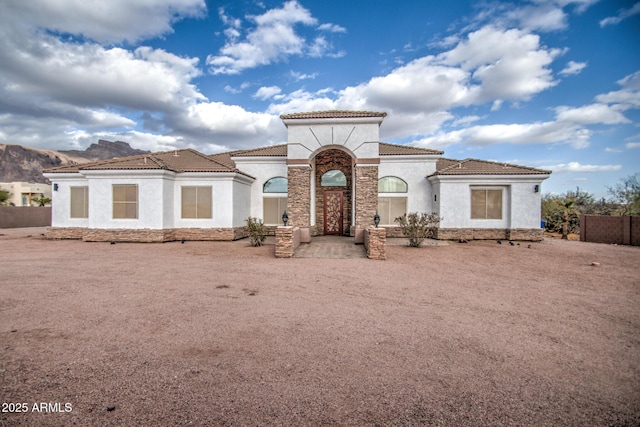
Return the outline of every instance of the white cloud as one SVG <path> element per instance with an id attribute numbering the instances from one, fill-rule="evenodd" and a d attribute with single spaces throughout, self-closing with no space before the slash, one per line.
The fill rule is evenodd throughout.
<path id="1" fill-rule="evenodd" d="M 272 86 L 266 87 L 262 86 L 264 87 L 259 88 L 257 92 L 253 95 L 253 97 L 258 99 L 265 100 L 273 97 L 281 93 L 281 88 L 277 86 Z"/>
<path id="2" fill-rule="evenodd" d="M 481 84 L 481 91 L 478 96 L 480 102 L 497 99 L 514 100 L 529 100 L 532 96 L 557 84 L 553 79 L 549 64 L 562 52 L 556 49 L 548 49 L 541 46 L 539 36 L 515 29 L 503 30 L 490 26 L 486 26 L 477 31 L 471 33 L 453 49 L 438 56 L 438 62 L 445 65 L 458 67 L 462 70 L 470 72 L 473 79 Z"/>
<path id="3" fill-rule="evenodd" d="M 631 121 L 618 111 L 615 107 L 604 104 L 598 103 L 576 108 L 572 108 L 564 106 L 556 107 L 557 117 L 558 121 L 578 123 L 581 124 L 611 124 L 630 123 Z"/>
<path id="4" fill-rule="evenodd" d="M 346 33 L 346 28 L 336 24 L 326 23 L 325 24 L 321 24 L 318 28 L 318 30 L 331 32 L 334 33 Z"/>
<path id="5" fill-rule="evenodd" d="M 286 130 L 278 116 L 266 113 L 255 113 L 247 111 L 243 107 L 216 102 L 202 102 L 190 106 L 185 114 L 177 118 L 182 121 L 177 126 L 185 136 L 193 136 L 201 147 L 206 139 L 212 141 L 218 146 L 227 149 L 249 148 L 274 143 L 281 143 L 286 141 Z"/>
<path id="6" fill-rule="evenodd" d="M 299 72 L 291 71 L 290 74 L 292 76 L 295 81 L 299 81 L 309 79 L 315 79 L 318 75 L 318 73 L 305 74 Z"/>
<path id="7" fill-rule="evenodd" d="M 600 26 L 603 27 L 610 25 L 615 25 L 628 18 L 639 13 L 640 13 L 640 2 L 634 4 L 631 8 L 627 9 L 620 9 L 618 16 L 608 17 L 600 21 Z"/>
<path id="8" fill-rule="evenodd" d="M 587 62 L 580 62 L 570 61 L 564 69 L 560 71 L 560 74 L 565 75 L 574 75 L 578 74 L 587 66 Z"/>
<path id="9" fill-rule="evenodd" d="M 97 3 L 88 1 L 66 0 L 31 0 L 27 1 L 0 1 L 0 18 L 2 25 L 13 25 L 17 23 L 25 23 L 31 27 L 44 28 L 58 32 L 84 36 L 101 43 L 118 43 L 126 40 L 131 43 L 173 32 L 171 24 L 183 18 L 204 16 L 206 9 L 205 0 L 162 0 L 146 1 L 110 0 Z"/>
<path id="10" fill-rule="evenodd" d="M 640 142 L 635 142 L 633 143 L 626 143 L 625 146 L 627 149 L 631 149 L 640 148 Z"/>
<path id="11" fill-rule="evenodd" d="M 604 150 L 605 152 L 610 153 L 618 153 L 623 151 L 620 149 L 610 147 L 606 147 Z"/>
<path id="12" fill-rule="evenodd" d="M 622 169 L 622 165 L 593 165 L 587 164 L 583 165 L 578 162 L 568 162 L 570 163 L 542 166 L 542 169 L 549 169 L 556 173 L 592 173 L 601 172 L 618 171 Z"/>
<path id="13" fill-rule="evenodd" d="M 629 107 L 640 108 L 640 70 L 634 73 L 625 77 L 617 82 L 622 88 L 621 90 L 599 95 L 595 98 L 598 102 L 607 103 L 618 103 Z"/>
<path id="14" fill-rule="evenodd" d="M 243 40 L 238 40 L 239 32 L 234 32 L 220 51 L 219 55 L 208 55 L 206 62 L 212 74 L 238 74 L 244 70 L 261 66 L 284 60 L 289 56 L 298 55 L 307 55 L 313 57 L 320 57 L 331 54 L 332 45 L 322 36 L 317 37 L 310 43 L 296 31 L 296 25 L 313 26 L 318 22 L 305 7 L 301 6 L 296 0 L 290 0 L 280 8 L 270 9 L 261 15 L 248 17 L 256 24 L 254 28 L 249 31 Z M 225 16 L 222 22 L 228 22 L 229 18 Z M 240 25 L 234 21 L 234 29 Z M 339 56 L 344 54 L 338 53 L 332 56 Z M 326 27 L 335 29 L 336 27 Z"/>
<path id="15" fill-rule="evenodd" d="M 502 143 L 517 144 L 538 144 L 567 143 L 578 149 L 587 147 L 589 143 L 590 131 L 579 126 L 571 124 L 555 122 L 535 122 L 533 123 L 480 125 L 449 132 L 443 132 L 414 141 L 413 144 L 420 146 L 444 148 L 450 145 L 459 144 L 474 146 L 485 146 Z"/>
<path id="16" fill-rule="evenodd" d="M 521 28 L 531 31 L 552 31 L 566 28 L 567 24 L 567 17 L 561 7 L 557 7 L 555 4 L 548 2 L 538 2 L 531 5 L 515 8 L 504 15 L 511 21 L 518 22 Z"/>

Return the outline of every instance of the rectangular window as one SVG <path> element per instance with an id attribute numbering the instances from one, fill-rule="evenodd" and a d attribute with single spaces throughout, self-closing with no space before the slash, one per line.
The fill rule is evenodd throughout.
<path id="1" fill-rule="evenodd" d="M 183 186 L 181 195 L 182 217 L 184 219 L 212 219 L 212 186 Z"/>
<path id="2" fill-rule="evenodd" d="M 70 218 L 88 218 L 88 186 L 80 186 L 78 187 L 70 187 Z"/>
<path id="3" fill-rule="evenodd" d="M 265 225 L 282 225 L 282 216 L 284 212 L 287 208 L 287 197 L 264 197 L 263 202 L 263 221 Z"/>
<path id="4" fill-rule="evenodd" d="M 475 189 L 471 191 L 471 219 L 502 219 L 502 201 L 503 193 L 502 189 Z"/>
<path id="5" fill-rule="evenodd" d="M 128 184 L 126 185 L 112 185 L 113 197 L 113 219 L 138 219 L 138 186 L 134 184 L 132 185 Z"/>
<path id="6" fill-rule="evenodd" d="M 395 218 L 403 216 L 407 210 L 407 197 L 378 197 L 378 213 L 380 217 L 380 225 L 397 225 L 395 222 Z"/>

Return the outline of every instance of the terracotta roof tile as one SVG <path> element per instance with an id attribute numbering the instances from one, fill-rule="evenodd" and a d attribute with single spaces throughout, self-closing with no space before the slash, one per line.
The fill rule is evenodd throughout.
<path id="1" fill-rule="evenodd" d="M 443 158 L 438 160 L 435 173 L 429 176 L 458 175 L 515 175 L 550 174 L 550 171 L 515 165 L 504 163 L 474 159 L 456 160 Z"/>
<path id="2" fill-rule="evenodd" d="M 392 155 L 442 155 L 444 152 L 436 150 L 414 147 L 406 145 L 391 144 L 387 143 L 379 142 L 379 155 L 383 156 Z"/>
<path id="3" fill-rule="evenodd" d="M 172 151 L 139 155 L 77 165 L 70 167 L 53 168 L 45 171 L 51 173 L 78 172 L 84 170 L 168 170 L 176 172 L 235 172 L 242 173 L 228 163 L 202 154 L 192 149 L 181 149 Z"/>
<path id="4" fill-rule="evenodd" d="M 286 114 L 281 115 L 279 118 L 283 120 L 288 119 L 313 119 L 336 118 L 353 118 L 376 117 L 386 117 L 387 113 L 385 112 L 359 111 L 341 110 L 326 110 L 328 111 L 305 112 Z"/>
<path id="5" fill-rule="evenodd" d="M 286 143 L 280 145 L 276 145 L 246 150 L 241 150 L 228 153 L 231 157 L 240 157 L 263 156 L 269 156 L 286 157 L 288 152 Z"/>

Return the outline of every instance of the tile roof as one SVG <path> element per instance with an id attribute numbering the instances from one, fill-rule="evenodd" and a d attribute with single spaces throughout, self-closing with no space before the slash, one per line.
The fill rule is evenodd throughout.
<path id="1" fill-rule="evenodd" d="M 287 156 L 287 144 L 282 144 L 280 145 L 276 145 L 246 150 L 240 150 L 228 153 L 232 157 L 239 157 L 262 156 Z"/>
<path id="2" fill-rule="evenodd" d="M 551 171 L 532 168 L 531 167 L 521 166 L 504 163 L 481 160 L 469 158 L 464 160 L 458 160 L 442 158 L 437 160 L 436 172 L 429 176 L 458 175 L 523 175 L 542 174 L 546 175 L 551 173 Z"/>
<path id="3" fill-rule="evenodd" d="M 382 142 L 379 142 L 379 155 L 383 156 L 392 155 L 442 155 L 444 152 L 437 150 L 414 147 L 406 145 L 391 144 Z"/>
<path id="4" fill-rule="evenodd" d="M 235 172 L 242 173 L 228 163 L 219 160 L 202 154 L 192 149 L 183 149 L 171 151 L 132 156 L 70 166 L 49 169 L 44 172 L 53 173 L 78 172 L 84 170 L 168 170 L 176 172 Z"/>
<path id="5" fill-rule="evenodd" d="M 343 110 L 326 110 L 328 111 L 305 112 L 286 114 L 281 115 L 279 118 L 283 120 L 288 119 L 313 119 L 336 118 L 353 118 L 376 117 L 381 117 L 383 118 L 387 116 L 386 112 L 359 111 Z"/>

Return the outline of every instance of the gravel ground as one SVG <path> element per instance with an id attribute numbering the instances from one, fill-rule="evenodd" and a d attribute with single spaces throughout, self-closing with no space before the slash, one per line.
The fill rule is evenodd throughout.
<path id="1" fill-rule="evenodd" d="M 0 396 L 3 403 L 0 425 L 408 425 L 477 426 L 640 425 L 640 248 L 547 239 L 540 243 L 513 245 L 492 241 L 413 248 L 389 245 L 387 261 L 360 259 L 274 259 L 274 246 L 250 247 L 247 241 L 149 244 L 117 244 L 43 240 L 38 229 L 0 230 Z"/>

